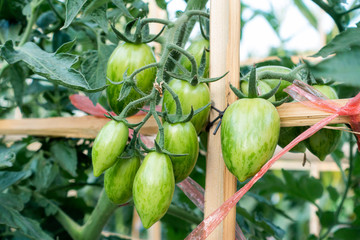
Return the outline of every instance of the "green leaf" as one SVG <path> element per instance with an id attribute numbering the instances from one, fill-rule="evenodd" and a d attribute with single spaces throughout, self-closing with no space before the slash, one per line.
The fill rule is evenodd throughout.
<path id="1" fill-rule="evenodd" d="M 321 50 L 312 56 L 314 57 L 319 57 L 319 56 L 323 57 L 323 58 L 335 53 L 338 53 L 351 50 L 354 47 L 360 47 L 360 28 L 348 28 L 348 29 L 344 31 L 339 34 L 334 38 L 325 46 L 321 49 L 319 49 Z"/>
<path id="2" fill-rule="evenodd" d="M 46 210 L 45 211 L 46 216 L 50 216 L 55 214 L 57 213 L 59 208 L 50 200 L 40 195 L 36 195 L 35 198 L 36 202 L 42 207 Z"/>
<path id="3" fill-rule="evenodd" d="M 3 205 L 14 209 L 19 211 L 23 210 L 24 206 L 24 202 L 22 200 L 18 195 L 7 193 L 0 193 L 0 201 L 1 205 Z"/>
<path id="4" fill-rule="evenodd" d="M 43 153 L 44 152 L 40 152 L 34 157 L 36 158 L 34 162 L 33 169 L 35 176 L 32 182 L 38 191 L 41 191 L 49 187 L 59 173 L 59 169 L 58 166 L 52 163 L 47 159 L 44 158 Z"/>
<path id="5" fill-rule="evenodd" d="M 54 32 L 52 40 L 52 49 L 54 52 L 65 43 L 70 41 L 71 39 L 69 35 L 64 31 L 58 31 Z"/>
<path id="6" fill-rule="evenodd" d="M 5 171 L 0 171 L 0 192 L 4 190 L 10 186 L 21 180 L 30 176 L 32 172 L 28 171 L 21 171 L 17 172 Z"/>
<path id="7" fill-rule="evenodd" d="M 10 151 L 7 149 L 0 149 L 0 169 L 6 168 L 8 167 L 12 167 L 15 160 L 15 156 L 16 156 L 14 152 Z"/>
<path id="8" fill-rule="evenodd" d="M 106 72 L 107 62 L 111 54 L 116 46 L 114 45 L 106 45 L 100 42 L 98 51 L 91 51 L 87 52 L 84 56 L 85 59 L 81 65 L 82 72 L 83 72 L 87 79 L 89 84 L 92 88 L 97 88 L 106 85 Z M 95 105 L 97 103 L 100 96 L 101 92 L 93 93 L 87 94 Z"/>
<path id="9" fill-rule="evenodd" d="M 62 45 L 57 49 L 55 54 L 63 53 L 67 53 L 68 52 L 74 47 L 76 43 L 76 39 L 73 40 L 68 42 L 67 42 Z"/>
<path id="10" fill-rule="evenodd" d="M 76 149 L 69 146 L 66 142 L 62 141 L 56 141 L 55 143 L 51 145 L 50 150 L 52 156 L 59 165 L 62 168 L 66 171 L 72 176 L 75 177 L 77 176 L 76 172 L 77 166 L 77 156 Z"/>
<path id="11" fill-rule="evenodd" d="M 338 240 L 358 239 L 360 235 L 360 228 L 340 228 L 342 229 L 338 229 L 334 234 L 334 238 Z"/>
<path id="12" fill-rule="evenodd" d="M 96 89 L 92 89 L 89 85 L 82 73 L 72 68 L 73 65 L 78 61 L 78 57 L 70 54 L 62 53 L 58 54 L 45 52 L 32 42 L 28 42 L 21 47 L 15 50 L 11 41 L 7 41 L 1 48 L 1 55 L 10 65 L 20 61 L 25 62 L 30 69 L 35 73 L 46 78 L 50 81 L 70 88 L 87 92 L 94 92 L 102 90 L 107 86 Z"/>
<path id="13" fill-rule="evenodd" d="M 164 10 L 166 10 L 167 6 L 167 2 L 164 0 L 156 0 L 156 4 L 159 5 L 157 6 Z"/>
<path id="14" fill-rule="evenodd" d="M 18 62 L 14 64 L 10 65 L 4 69 L 2 76 L 5 80 L 10 82 L 14 91 L 15 98 L 17 106 L 21 108 L 22 104 L 22 101 L 24 93 L 25 84 L 25 80 L 28 74 L 27 68 Z"/>
<path id="15" fill-rule="evenodd" d="M 39 223 L 29 218 L 23 216 L 15 209 L 10 206 L 4 205 L 3 202 L 0 202 L 0 224 L 4 224 L 12 228 L 18 229 L 22 234 L 30 238 L 30 239 L 34 239 L 51 240 L 52 238 L 43 231 L 40 226 Z"/>
<path id="16" fill-rule="evenodd" d="M 111 1 L 112 0 L 99 0 L 95 1 L 91 1 L 91 3 L 87 5 L 87 6 L 84 11 L 84 15 L 88 15 L 97 10 L 97 9 Z"/>
<path id="17" fill-rule="evenodd" d="M 342 83 L 358 87 L 360 86 L 359 75 L 360 77 L 360 48 L 354 47 L 351 51 L 343 52 L 339 53 L 332 57 L 324 60 L 316 65 L 309 64 L 307 61 L 307 64 L 315 78 L 321 78 L 328 78 L 326 79 L 342 82 Z"/>
<path id="18" fill-rule="evenodd" d="M 66 15 L 65 22 L 63 28 L 67 28 L 75 18 L 78 14 L 84 5 L 87 1 L 88 0 L 66 0 L 65 7 L 66 5 Z"/>
<path id="19" fill-rule="evenodd" d="M 293 1 L 300 11 L 306 18 L 311 25 L 317 30 L 318 30 L 318 23 L 317 19 L 314 15 L 304 3 L 302 0 L 293 0 Z"/>
<path id="20" fill-rule="evenodd" d="M 51 10 L 50 10 L 41 14 L 38 18 L 36 22 L 36 25 L 41 28 L 44 29 L 45 29 L 50 26 L 50 25 L 55 23 L 57 21 L 57 17 L 53 11 Z"/>
<path id="21" fill-rule="evenodd" d="M 117 8 L 119 8 L 121 11 L 125 16 L 130 18 L 133 19 L 133 17 L 130 13 L 126 7 L 126 6 L 123 0 L 112 0 L 113 4 L 115 4 Z"/>
<path id="22" fill-rule="evenodd" d="M 320 180 L 313 177 L 306 176 L 302 176 L 299 181 L 300 189 L 300 193 L 299 191 L 300 196 L 302 196 L 306 199 L 313 202 L 317 199 L 321 197 L 323 193 L 323 188 L 322 184 Z"/>
<path id="23" fill-rule="evenodd" d="M 106 14 L 106 6 L 105 5 L 98 7 L 98 8 L 91 12 L 90 16 L 89 14 L 90 19 L 97 23 L 105 33 L 108 33 L 108 20 Z"/>
<path id="24" fill-rule="evenodd" d="M 20 41 L 21 37 L 20 32 L 22 27 L 20 23 L 15 24 L 11 24 L 7 21 L 3 19 L 1 20 L 0 21 L 0 41 L 3 43 L 9 40 L 16 41 Z"/>
<path id="25" fill-rule="evenodd" d="M 337 188 L 331 187 L 333 186 L 328 186 L 327 188 L 330 198 L 332 201 L 336 202 L 339 196 L 339 194 L 336 189 Z"/>
<path id="26" fill-rule="evenodd" d="M 335 224 L 336 222 L 335 213 L 330 211 L 326 211 L 321 213 L 317 212 L 318 216 L 319 214 L 319 219 L 322 226 L 323 227 L 329 227 Z"/>

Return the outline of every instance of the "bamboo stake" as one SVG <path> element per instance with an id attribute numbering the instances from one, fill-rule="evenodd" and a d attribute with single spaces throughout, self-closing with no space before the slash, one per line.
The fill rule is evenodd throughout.
<path id="1" fill-rule="evenodd" d="M 229 41 L 227 45 L 227 62 L 226 64 L 229 71 L 229 75 L 226 79 L 226 93 L 225 97 L 226 101 L 226 105 L 230 105 L 237 100 L 237 98 L 230 88 L 230 83 L 237 88 L 239 88 L 240 64 L 240 7 L 241 5 L 239 0 L 231 0 L 229 3 Z M 223 225 L 223 239 L 228 240 L 235 239 L 236 210 L 236 208 L 233 208 L 228 215 L 224 220 Z M 224 196 L 223 201 L 225 201 L 233 195 L 236 191 L 236 187 L 237 181 L 235 177 L 230 173 L 225 166 L 224 173 Z M 219 161 L 223 161 L 222 157 Z"/>
<path id="2" fill-rule="evenodd" d="M 229 1 L 223 0 L 211 0 L 210 5 L 210 77 L 215 77 L 224 74 L 228 69 L 226 65 L 227 61 L 227 50 L 229 31 Z M 206 165 L 206 177 L 205 200 L 205 205 L 204 214 L 206 218 L 209 215 L 221 205 L 224 201 L 224 187 L 225 167 L 222 158 L 221 149 L 220 134 L 213 135 L 212 133 L 213 129 L 210 129 L 208 141 L 208 147 Z M 210 95 L 214 105 L 219 109 L 225 109 L 226 105 L 225 92 L 226 94 L 226 84 L 228 76 L 216 82 L 210 84 Z M 223 239 L 223 223 L 221 223 L 208 238 L 209 239 L 216 240 Z M 210 115 L 210 119 L 214 119 L 217 115 L 212 111 Z"/>
<path id="3" fill-rule="evenodd" d="M 104 118 L 100 118 L 92 116 L 85 116 L 81 117 L 59 117 L 39 119 L 26 119 L 12 120 L 8 119 L 4 120 L 0 120 L 0 134 L 11 135 L 23 135 L 46 136 L 58 137 L 77 138 L 95 138 L 100 130 L 110 119 Z M 140 131 L 143 135 L 153 135 L 157 133 L 157 125 L 154 119 L 151 117 Z M 144 116 L 142 115 L 135 115 L 126 119 L 131 123 L 136 123 L 141 121 Z"/>
<path id="4" fill-rule="evenodd" d="M 0 120 L 0 135 L 22 135 L 45 136 L 57 137 L 80 138 L 95 138 L 97 134 L 102 127 L 109 119 L 90 116 L 84 116 L 82 117 L 60 117 L 36 119 L 8 119 Z M 300 103 L 295 102 L 293 103 L 286 103 L 277 108 L 280 116 L 282 127 L 301 126 L 310 126 L 332 114 L 318 110 L 309 108 Z M 149 120 L 140 131 L 141 134 L 149 136 L 157 133 L 157 125 L 154 119 L 150 118 Z M 348 123 L 349 121 L 348 117 L 340 116 L 331 121 L 331 124 L 342 123 Z M 126 119 L 131 123 L 136 123 L 142 120 L 143 116 L 139 115 L 135 115 Z M 348 100 L 346 99 L 341 99 L 337 100 L 332 100 L 342 106 L 346 104 Z M 222 109 L 226 109 L 221 107 L 217 105 L 215 105 Z"/>

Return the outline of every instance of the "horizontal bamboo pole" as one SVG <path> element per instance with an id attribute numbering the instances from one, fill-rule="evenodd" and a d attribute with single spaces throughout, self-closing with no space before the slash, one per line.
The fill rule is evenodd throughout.
<path id="1" fill-rule="evenodd" d="M 37 119 L 26 119 L 12 120 L 8 119 L 4 120 L 0 120 L 0 135 L 22 135 L 45 136 L 75 138 L 95 138 L 100 130 L 110 119 L 91 116 L 83 116 L 81 117 L 60 117 Z M 154 119 L 151 117 L 141 129 L 140 133 L 144 135 L 153 135 L 157 133 L 157 125 Z M 131 123 L 136 123 L 141 121 L 144 115 L 136 115 L 126 119 Z"/>
<path id="2" fill-rule="evenodd" d="M 305 106 L 301 103 L 297 102 L 291 103 L 285 103 L 278 107 L 277 109 L 279 113 L 280 118 L 282 127 L 301 126 L 309 126 L 313 125 L 319 121 L 333 114 L 319 110 L 318 110 Z M 348 123 L 349 121 L 348 117 L 340 116 L 336 118 L 331 122 L 332 124 L 339 123 Z M 331 100 L 339 104 L 337 105 L 343 106 L 347 103 L 348 99 L 339 99 L 337 100 Z"/>
<path id="3" fill-rule="evenodd" d="M 58 137 L 77 138 L 95 138 L 97 134 L 104 124 L 109 120 L 106 118 L 100 118 L 92 116 L 84 116 L 82 117 L 60 117 L 37 119 L 26 119 L 12 120 L 10 119 L 0 120 L 0 135 L 23 135 L 46 136 Z M 296 102 L 294 103 L 286 103 L 277 108 L 281 119 L 281 126 L 285 127 L 296 126 L 310 126 L 332 114 L 307 107 L 300 103 Z M 157 133 L 157 125 L 154 119 L 150 118 L 143 127 L 140 132 L 144 135 L 153 135 Z M 131 123 L 136 123 L 141 121 L 144 115 L 136 115 L 126 119 Z M 330 123 L 348 123 L 348 117 L 341 116 L 335 119 Z M 332 100 L 342 106 L 345 105 L 348 100 L 346 99 L 341 99 L 337 100 Z"/>

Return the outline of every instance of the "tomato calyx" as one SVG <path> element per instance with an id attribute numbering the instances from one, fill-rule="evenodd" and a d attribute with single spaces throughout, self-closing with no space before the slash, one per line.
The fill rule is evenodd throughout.
<path id="1" fill-rule="evenodd" d="M 158 19 L 141 19 L 137 18 L 127 23 L 125 27 L 124 33 L 122 33 L 118 30 L 115 28 L 114 23 L 110 23 L 110 25 L 113 31 L 118 38 L 123 41 L 136 44 L 147 43 L 154 41 L 162 34 L 166 27 L 167 26 L 172 27 L 173 24 L 170 21 Z M 161 29 L 159 33 L 154 36 L 150 34 L 149 28 L 148 24 L 152 22 L 164 24 L 163 28 Z M 132 35 L 131 30 L 135 25 L 136 29 L 134 33 Z"/>
<path id="2" fill-rule="evenodd" d="M 264 94 L 260 95 L 259 94 L 257 90 L 256 68 L 252 68 L 249 77 L 248 91 L 248 95 L 247 95 L 240 90 L 235 87 L 231 84 L 230 83 L 230 88 L 239 99 L 250 98 L 250 99 L 255 98 L 269 99 L 270 98 L 275 95 L 279 88 L 281 84 L 280 80 L 276 87 L 273 88 L 268 92 Z M 278 106 L 285 102 L 290 98 L 287 97 L 279 101 L 271 102 L 274 106 Z"/>
<path id="3" fill-rule="evenodd" d="M 158 113 L 165 121 L 172 124 L 189 122 L 193 117 L 195 115 L 199 113 L 205 109 L 211 104 L 209 103 L 207 104 L 202 107 L 197 109 L 194 112 L 193 106 L 191 106 L 191 109 L 189 114 L 183 114 L 183 112 L 179 97 L 171 88 L 166 82 L 162 82 L 162 84 L 165 90 L 169 92 L 174 100 L 176 105 L 176 110 L 175 114 L 169 114 L 168 111 L 167 107 L 165 102 L 164 107 L 164 111 L 160 113 Z"/>

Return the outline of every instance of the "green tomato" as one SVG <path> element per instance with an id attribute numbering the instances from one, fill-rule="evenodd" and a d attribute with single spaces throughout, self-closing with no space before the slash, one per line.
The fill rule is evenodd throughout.
<path id="1" fill-rule="evenodd" d="M 280 129 L 280 133 L 278 143 L 279 146 L 283 148 L 289 144 L 292 141 L 299 135 L 302 133 L 302 128 L 300 127 L 281 127 Z M 303 141 L 301 142 L 300 142 L 291 149 L 290 152 L 299 153 L 304 153 L 306 150 L 306 146 L 304 141 Z"/>
<path id="2" fill-rule="evenodd" d="M 153 224 L 162 218 L 165 214 L 171 203 L 175 187 L 174 177 L 172 164 L 170 158 L 166 154 L 155 152 L 148 153 L 140 167 L 135 177 L 133 187 L 133 197 L 135 206 L 143 225 L 146 229 L 150 228 Z"/>
<path id="3" fill-rule="evenodd" d="M 196 61 L 198 68 L 200 65 L 202 56 L 205 48 L 209 49 L 209 42 L 208 40 L 201 38 L 203 39 L 194 40 L 191 44 L 186 50 L 192 55 L 193 55 Z M 190 61 L 187 57 L 183 56 L 182 56 L 181 60 L 181 64 L 189 71 L 191 72 L 192 66 L 191 62 Z M 208 77 L 209 75 L 209 52 L 206 52 L 206 60 L 205 69 L 203 77 Z"/>
<path id="4" fill-rule="evenodd" d="M 322 161 L 326 158 L 326 156 L 335 150 L 337 146 L 340 141 L 342 135 L 342 131 L 327 129 L 321 129 L 309 138 L 305 140 L 305 144 L 309 151 L 315 155 Z M 330 99 L 338 99 L 337 95 L 334 89 L 329 86 L 325 85 L 314 85 L 312 86 Z M 333 126 L 343 126 L 340 124 L 330 125 Z"/>
<path id="5" fill-rule="evenodd" d="M 221 130 L 221 140 L 222 152 L 225 163 L 230 172 L 236 176 L 240 182 L 256 174 L 263 165 L 272 157 L 278 141 L 280 128 L 280 118 L 276 108 L 268 101 L 263 99 L 256 98 L 252 99 L 239 99 L 228 107 L 222 119 Z"/>
<path id="6" fill-rule="evenodd" d="M 198 156 L 199 148 L 199 144 L 196 131 L 193 125 L 189 122 L 172 124 L 165 121 L 163 125 L 164 129 L 164 148 L 171 153 L 176 154 L 188 154 L 185 156 L 170 156 L 173 166 L 175 182 L 180 182 L 190 175 L 196 163 Z M 159 133 L 157 136 L 157 140 L 161 139 Z"/>
<path id="7" fill-rule="evenodd" d="M 269 85 L 262 81 L 258 81 L 257 84 L 257 88 L 259 95 L 262 95 L 267 93 L 271 91 L 271 87 Z M 243 93 L 247 96 L 248 96 L 248 89 L 249 85 L 248 81 L 241 81 L 240 88 Z M 268 100 L 271 102 L 275 102 L 275 96 L 271 96 Z"/>
<path id="8" fill-rule="evenodd" d="M 116 204 L 123 204 L 131 200 L 132 196 L 133 180 L 134 182 L 135 175 L 140 166 L 140 158 L 136 156 L 126 159 L 120 159 L 110 168 L 105 172 L 104 183 L 105 192 L 110 200 Z"/>
<path id="9" fill-rule="evenodd" d="M 113 52 L 108 61 L 107 70 L 107 76 L 111 81 L 116 82 L 123 81 L 123 75 L 126 70 L 128 76 L 136 70 L 146 65 L 157 62 L 156 61 L 155 57 L 150 47 L 146 44 L 121 43 Z M 121 101 L 118 100 L 122 86 L 122 84 L 118 85 L 114 85 L 107 81 L 108 86 L 106 90 L 108 102 L 112 110 L 117 114 L 118 114 L 131 102 L 141 98 L 141 95 L 132 89 L 127 97 Z M 145 93 L 150 93 L 156 76 L 156 68 L 150 68 L 143 71 L 135 76 L 136 86 Z M 128 111 L 127 116 L 130 116 L 139 111 L 143 104 L 139 104 Z"/>
<path id="10" fill-rule="evenodd" d="M 94 176 L 98 177 L 107 169 L 114 165 L 116 161 L 118 156 L 120 156 L 124 149 L 126 145 L 128 138 L 129 130 L 127 126 L 122 122 L 117 122 L 112 120 L 107 123 L 103 127 L 95 139 L 94 144 L 92 150 L 92 159 Z"/>
<path id="11" fill-rule="evenodd" d="M 174 79 L 170 81 L 169 85 L 172 89 L 178 96 L 183 110 L 183 114 L 189 114 L 191 110 L 191 107 L 193 107 L 194 111 L 210 103 L 210 92 L 208 87 L 205 83 L 201 83 L 195 86 L 191 85 L 189 82 L 181 80 Z M 210 104 L 209 106 L 193 117 L 191 121 L 195 128 L 198 134 L 207 123 L 210 111 Z M 164 94 L 163 103 L 163 112 L 165 109 L 165 104 L 167 109 L 170 114 L 175 114 L 176 110 L 176 104 L 171 95 L 167 90 Z"/>

